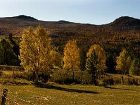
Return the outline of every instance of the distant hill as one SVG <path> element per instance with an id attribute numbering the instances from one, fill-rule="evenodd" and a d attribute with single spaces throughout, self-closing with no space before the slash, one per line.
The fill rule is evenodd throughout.
<path id="1" fill-rule="evenodd" d="M 11 17 L 7 17 L 7 19 L 20 19 L 22 22 L 22 20 L 29 21 L 36 21 L 38 20 L 30 16 L 22 15 L 18 15 L 20 16 Z"/>
<path id="2" fill-rule="evenodd" d="M 44 21 L 38 20 L 30 16 L 20 15 L 19 16 L 11 17 L 0 18 L 0 33 L 3 34 L 12 33 L 14 35 L 19 35 L 19 34 L 23 28 L 25 28 L 29 26 L 33 26 L 42 25 L 52 31 L 53 29 L 53 32 L 57 30 L 58 31 L 59 29 L 59 33 L 61 31 L 70 31 L 74 32 L 75 31 L 79 31 L 81 32 L 82 30 L 86 32 L 83 33 L 89 32 L 89 34 L 92 34 L 96 32 L 105 29 L 103 30 L 107 31 L 107 29 L 112 30 L 117 27 L 124 27 L 124 29 L 129 27 L 129 30 L 134 30 L 138 28 L 140 29 L 140 19 L 136 19 L 131 17 L 125 16 L 123 16 L 119 18 L 108 24 L 100 25 L 87 24 L 77 23 L 67 21 L 63 20 L 57 21 Z"/>
<path id="3" fill-rule="evenodd" d="M 131 17 L 127 16 L 123 16 L 119 18 L 112 22 L 111 25 L 116 26 L 140 26 L 140 19 L 138 19 Z"/>
<path id="4" fill-rule="evenodd" d="M 10 20 L 14 19 L 18 19 L 22 21 L 22 20 L 27 21 L 36 21 L 38 20 L 30 16 L 22 15 L 18 15 L 20 16 L 8 17 L 3 18 L 5 19 L 9 19 Z"/>

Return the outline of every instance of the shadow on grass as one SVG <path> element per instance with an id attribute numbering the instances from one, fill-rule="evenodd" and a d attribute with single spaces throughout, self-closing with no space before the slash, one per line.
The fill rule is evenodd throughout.
<path id="1" fill-rule="evenodd" d="M 98 94 L 98 92 L 90 91 L 86 90 L 74 89 L 66 88 L 58 86 L 47 84 L 40 83 L 34 86 L 36 86 L 42 88 L 52 89 L 64 91 L 69 92 L 74 92 L 81 93 L 85 93 Z"/>

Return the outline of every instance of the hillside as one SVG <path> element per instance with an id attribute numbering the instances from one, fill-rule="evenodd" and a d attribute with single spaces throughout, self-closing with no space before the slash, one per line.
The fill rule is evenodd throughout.
<path id="1" fill-rule="evenodd" d="M 83 50 L 85 52 L 86 52 L 89 46 L 94 43 L 98 43 L 102 45 L 105 49 L 107 53 L 111 53 L 117 56 L 122 47 L 124 47 L 128 48 L 132 56 L 139 57 L 140 59 L 140 20 L 131 17 L 125 16 L 119 18 L 108 24 L 101 25 L 85 24 L 71 22 L 63 20 L 57 21 L 46 21 L 38 20 L 32 17 L 23 15 L 20 15 L 20 16 L 1 18 L 0 19 L 0 34 L 3 35 L 7 35 L 11 34 L 15 37 L 21 37 L 20 33 L 21 33 L 23 29 L 30 26 L 34 26 L 41 25 L 45 27 L 46 27 L 46 29 L 50 31 L 51 34 L 50 35 L 52 38 L 55 46 L 58 46 L 60 51 L 63 51 L 64 44 L 69 40 L 71 39 L 75 39 L 77 40 L 79 45 Z"/>
<path id="2" fill-rule="evenodd" d="M 107 39 L 111 39 L 109 37 L 115 36 L 114 34 L 117 33 L 117 34 L 122 33 L 126 33 L 127 31 L 127 34 L 134 32 L 135 34 L 140 32 L 140 20 L 131 17 L 125 16 L 119 18 L 108 24 L 100 25 L 84 24 L 71 22 L 62 20 L 58 21 L 44 21 L 38 20 L 32 17 L 23 15 L 18 16 L 12 17 L 0 18 L 0 33 L 2 34 L 6 34 L 11 33 L 14 35 L 20 35 L 21 30 L 29 26 L 33 26 L 42 25 L 48 29 L 53 34 L 57 34 L 58 37 L 61 33 L 61 37 L 69 37 L 72 36 L 79 37 L 83 37 L 83 36 L 88 38 L 89 37 L 93 37 L 95 36 L 100 37 L 100 35 L 101 33 L 103 37 L 105 37 L 105 34 L 110 34 L 108 38 Z M 65 36 L 65 34 L 69 34 L 71 35 L 67 35 Z M 124 34 L 123 37 L 126 37 Z M 106 39 L 106 38 L 103 39 L 107 40 Z M 136 37 L 135 39 L 137 39 Z"/>

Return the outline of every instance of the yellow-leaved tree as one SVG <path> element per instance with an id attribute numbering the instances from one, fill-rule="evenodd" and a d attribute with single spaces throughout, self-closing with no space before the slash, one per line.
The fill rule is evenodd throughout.
<path id="1" fill-rule="evenodd" d="M 35 76 L 33 77 L 35 77 L 35 81 L 37 81 L 39 80 L 38 75 L 39 72 L 47 72 L 49 75 L 51 69 L 52 63 L 53 65 L 53 59 L 55 58 L 51 59 L 53 56 L 54 58 L 54 54 L 53 47 L 51 45 L 51 40 L 48 35 L 50 34 L 46 31 L 46 29 L 40 26 L 39 26 L 35 28 L 30 27 L 26 29 L 23 31 L 21 40 L 20 45 L 20 56 L 21 64 L 27 72 L 28 71 L 33 71 Z"/>
<path id="2" fill-rule="evenodd" d="M 116 68 L 116 70 L 120 72 L 121 73 L 125 74 L 129 72 L 130 64 L 131 66 L 131 61 L 132 61 L 130 56 L 125 48 L 123 48 L 119 55 L 116 59 L 116 65 L 117 63 Z"/>
<path id="3" fill-rule="evenodd" d="M 64 62 L 63 68 L 68 71 L 71 72 L 72 72 L 73 76 L 74 77 L 72 77 L 74 81 L 75 76 L 75 71 L 79 71 L 80 69 L 80 51 L 77 45 L 77 42 L 74 40 L 70 40 L 70 42 L 69 40 L 65 46 L 64 51 L 63 63 Z"/>
<path id="4" fill-rule="evenodd" d="M 86 70 L 91 74 L 92 78 L 92 82 L 96 85 L 96 79 L 100 78 L 105 72 L 106 66 L 106 55 L 104 50 L 100 45 L 96 44 L 95 44 L 93 45 L 92 45 L 87 53 L 86 66 Z"/>

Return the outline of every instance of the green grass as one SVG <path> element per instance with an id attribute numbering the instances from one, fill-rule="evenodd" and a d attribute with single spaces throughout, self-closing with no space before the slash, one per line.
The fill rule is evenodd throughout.
<path id="1" fill-rule="evenodd" d="M 4 84 L 15 85 L 27 85 L 32 84 L 32 82 L 25 79 L 20 79 L 6 78 L 0 78 L 0 84 Z"/>
<path id="2" fill-rule="evenodd" d="M 15 72 L 11 71 L 2 71 L 3 74 L 8 75 L 13 75 L 13 73 L 17 73 L 15 74 L 19 73 L 19 74 L 23 72 L 19 71 L 13 71 Z"/>
<path id="3" fill-rule="evenodd" d="M 15 86 L 9 85 L 1 85 L 0 88 L 2 94 L 2 88 L 6 88 L 8 89 L 7 104 L 5 105 L 140 105 L 140 86 L 130 86 L 120 85 L 112 86 L 112 88 L 108 88 L 100 87 L 89 85 L 63 85 L 53 84 L 52 88 L 42 88 L 36 87 L 32 85 Z"/>

